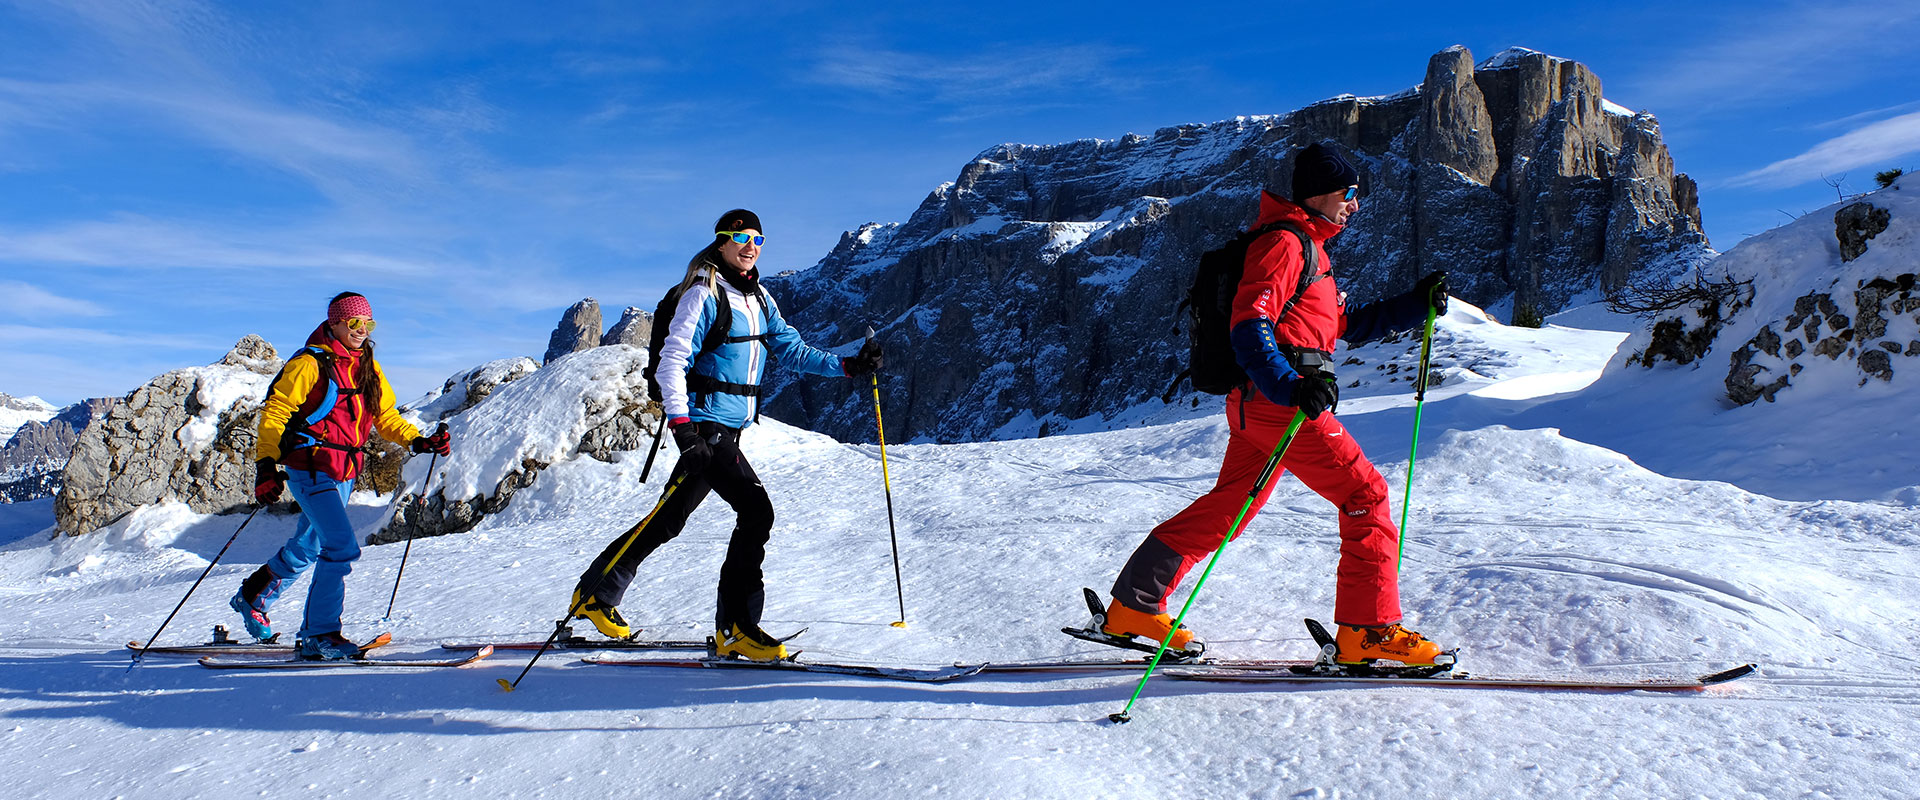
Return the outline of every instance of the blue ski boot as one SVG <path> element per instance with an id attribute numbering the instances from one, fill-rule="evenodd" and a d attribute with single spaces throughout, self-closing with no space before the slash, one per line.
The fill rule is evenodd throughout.
<path id="1" fill-rule="evenodd" d="M 286 581 L 276 575 L 267 567 L 263 565 L 247 578 L 230 601 L 230 607 L 242 615 L 244 625 L 249 634 L 257 640 L 264 642 L 273 640 L 275 637 L 267 611 L 280 592 Z"/>
<path id="2" fill-rule="evenodd" d="M 322 660 L 326 661 L 354 659 L 361 656 L 363 648 L 336 632 L 300 639 L 295 652 L 300 660 Z"/>

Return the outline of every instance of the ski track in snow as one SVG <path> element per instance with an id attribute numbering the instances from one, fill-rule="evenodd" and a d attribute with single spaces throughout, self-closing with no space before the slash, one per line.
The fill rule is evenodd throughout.
<path id="1" fill-rule="evenodd" d="M 221 673 L 157 655 L 129 674 L 126 640 L 146 638 L 243 520 L 149 507 L 85 538 L 49 538 L 50 501 L 0 508 L 0 760 L 14 796 L 585 796 L 1340 797 L 1464 795 L 1478 797 L 1888 797 L 1909 795 L 1920 772 L 1920 658 L 1920 508 L 1890 503 L 1775 499 L 1724 482 L 1656 475 L 1626 455 L 1568 437 L 1541 418 L 1579 412 L 1580 387 L 1612 356 L 1622 334 L 1559 328 L 1528 334 L 1450 318 L 1445 362 L 1466 365 L 1428 395 L 1401 581 L 1409 625 L 1461 650 L 1462 669 L 1489 675 L 1689 676 L 1754 661 L 1762 674 L 1696 695 L 1151 682 L 1126 727 L 1103 724 L 1131 693 L 1139 675 L 983 675 L 936 686 L 775 672 L 615 669 L 578 665 L 579 652 L 549 652 L 511 695 L 493 683 L 517 675 L 531 653 L 503 652 L 469 669 Z M 1020 441 L 888 448 L 909 628 L 900 629 L 877 446 L 846 445 L 766 419 L 744 439 L 779 513 L 766 564 L 769 631 L 809 630 L 793 644 L 813 658 L 909 666 L 1115 655 L 1056 632 L 1086 619 L 1079 587 L 1102 591 L 1145 532 L 1211 485 L 1227 431 L 1221 416 L 1172 410 L 1145 427 Z M 444 639 L 544 637 L 590 557 L 652 507 L 661 483 L 638 484 L 644 451 L 607 465 L 582 456 L 561 459 L 474 532 L 415 541 L 393 619 L 380 622 L 403 546 L 368 547 L 348 583 L 349 634 L 395 633 L 387 658 L 430 656 Z M 1337 515 L 1330 504 L 1283 475 L 1266 509 L 1225 552 L 1187 621 L 1221 657 L 1310 657 L 1303 615 L 1331 622 Z M 715 498 L 645 564 L 622 609 L 651 638 L 704 637 L 732 514 Z M 1411 419 L 1404 340 L 1355 351 L 1366 363 L 1339 412 L 1387 478 L 1398 515 Z M 162 640 L 197 641 L 216 623 L 239 629 L 224 600 L 291 533 L 293 519 L 261 515 L 241 535 Z M 358 496 L 351 512 L 364 535 L 385 520 L 385 500 Z M 305 580 L 275 610 L 283 628 L 296 628 Z M 1899 452 L 1860 460 L 1898 469 Z"/>

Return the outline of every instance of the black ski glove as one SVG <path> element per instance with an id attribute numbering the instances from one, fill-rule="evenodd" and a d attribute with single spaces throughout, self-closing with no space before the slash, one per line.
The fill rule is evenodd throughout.
<path id="1" fill-rule="evenodd" d="M 700 435 L 698 423 L 687 422 L 673 427 L 672 432 L 675 441 L 680 450 L 680 460 L 687 473 L 696 474 L 703 472 L 712 456 L 712 446 Z"/>
<path id="2" fill-rule="evenodd" d="M 843 370 L 849 377 L 860 377 L 876 371 L 883 367 L 884 361 L 881 345 L 877 339 L 868 339 L 854 356 L 841 359 Z"/>
<path id="3" fill-rule="evenodd" d="M 422 437 L 418 436 L 414 438 L 410 444 L 411 451 L 420 454 L 432 453 L 442 456 L 450 455 L 450 437 L 446 424 L 442 423 L 432 436 Z"/>
<path id="4" fill-rule="evenodd" d="M 1296 408 L 1310 420 L 1315 419 L 1323 412 L 1334 410 L 1337 406 L 1339 391 L 1333 375 L 1322 373 L 1309 375 L 1304 375 L 1294 380 L 1290 394 L 1290 404 Z"/>
<path id="5" fill-rule="evenodd" d="M 256 483 L 253 491 L 256 498 L 265 506 L 278 502 L 284 490 L 285 480 L 284 474 L 279 470 L 276 460 L 271 458 L 263 458 L 256 461 Z"/>
<path id="6" fill-rule="evenodd" d="M 1446 271 L 1437 271 L 1427 275 L 1416 284 L 1414 291 L 1415 295 L 1425 299 L 1436 316 L 1445 316 L 1448 304 L 1449 288 L 1446 279 L 1447 275 Z"/>

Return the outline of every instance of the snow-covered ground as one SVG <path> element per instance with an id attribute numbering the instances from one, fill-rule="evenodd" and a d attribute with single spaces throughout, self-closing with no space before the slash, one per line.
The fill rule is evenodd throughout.
<path id="1" fill-rule="evenodd" d="M 1872 501 L 1837 499 L 1820 484 L 1780 493 L 1715 432 L 1740 421 L 1702 398 L 1672 399 L 1662 415 L 1622 417 L 1623 400 L 1676 385 L 1670 374 L 1602 372 L 1625 336 L 1593 309 L 1538 332 L 1486 323 L 1463 304 L 1441 322 L 1437 360 L 1446 379 L 1426 403 L 1402 580 L 1410 625 L 1461 651 L 1462 668 L 1487 674 L 1691 675 L 1754 661 L 1762 675 L 1695 695 L 1299 685 L 1277 690 L 1155 680 L 1125 727 L 1104 724 L 1134 688 L 1134 676 L 977 677 L 937 686 L 775 673 L 616 669 L 571 663 L 577 653 L 549 654 L 511 695 L 493 682 L 519 673 L 527 654 L 501 654 L 470 670 L 219 673 L 158 655 L 128 674 L 124 641 L 147 637 L 244 519 L 147 508 L 92 536 L 52 540 L 50 500 L 0 508 L 0 741 L 9 797 L 229 796 L 1090 797 L 1912 797 L 1919 773 L 1920 510 L 1910 448 L 1860 446 L 1847 456 L 1882 485 Z M 1113 654 L 1056 633 L 1085 619 L 1079 587 L 1103 590 L 1143 533 L 1209 486 L 1226 438 L 1220 414 L 1175 406 L 1114 431 L 992 443 L 889 448 L 910 627 L 899 630 L 878 452 L 764 420 L 744 441 L 780 513 L 767 561 L 769 630 L 809 629 L 796 643 L 813 658 L 909 665 Z M 445 638 L 542 636 L 589 558 L 650 508 L 662 483 L 637 484 L 644 451 L 610 465 L 579 456 L 557 462 L 474 532 L 415 542 L 393 621 L 379 624 L 403 547 L 369 547 L 348 584 L 349 634 L 394 631 L 393 654 L 431 654 Z M 1222 657 L 1309 657 L 1300 617 L 1330 614 L 1337 540 L 1333 507 L 1284 476 L 1267 509 L 1226 552 L 1188 621 Z M 643 569 L 622 610 L 651 636 L 704 636 L 731 515 L 713 499 Z M 1407 340 L 1358 349 L 1340 414 L 1401 495 L 1412 419 Z M 289 517 L 254 519 L 164 638 L 196 641 L 216 622 L 238 627 L 224 600 L 293 528 Z M 1863 409 L 1833 407 L 1823 425 L 1864 438 L 1885 403 L 1913 418 L 1915 400 L 1868 398 Z M 1565 432 L 1611 425 L 1644 431 L 1619 452 Z M 1769 425 L 1752 432 L 1755 449 L 1802 447 L 1792 431 Z M 381 498 L 359 497 L 353 512 L 368 534 L 387 514 Z M 304 581 L 276 615 L 297 620 Z"/>

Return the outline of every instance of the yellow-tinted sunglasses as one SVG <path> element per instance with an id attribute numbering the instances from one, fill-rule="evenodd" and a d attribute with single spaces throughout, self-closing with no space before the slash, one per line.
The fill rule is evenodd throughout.
<path id="1" fill-rule="evenodd" d="M 376 321 L 370 318 L 353 317 L 343 320 L 344 324 L 352 330 L 357 332 L 366 333 L 371 333 L 377 325 Z"/>

